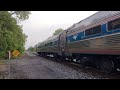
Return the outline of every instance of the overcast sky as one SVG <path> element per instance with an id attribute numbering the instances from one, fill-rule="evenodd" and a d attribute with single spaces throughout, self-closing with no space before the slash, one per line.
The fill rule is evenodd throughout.
<path id="1" fill-rule="evenodd" d="M 32 11 L 30 16 L 29 19 L 21 23 L 23 26 L 23 32 L 28 36 L 27 41 L 25 46 L 26 50 L 28 47 L 36 45 L 38 43 L 43 41 L 49 37 L 54 33 L 56 29 L 63 28 L 61 29 L 66 29 L 76 23 L 80 21 L 97 12 L 98 11 Z"/>

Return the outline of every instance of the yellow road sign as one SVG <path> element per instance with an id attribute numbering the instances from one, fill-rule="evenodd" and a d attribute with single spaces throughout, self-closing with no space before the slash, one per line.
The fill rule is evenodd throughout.
<path id="1" fill-rule="evenodd" d="M 20 53 L 18 50 L 14 50 L 12 53 L 13 56 L 17 57 Z"/>

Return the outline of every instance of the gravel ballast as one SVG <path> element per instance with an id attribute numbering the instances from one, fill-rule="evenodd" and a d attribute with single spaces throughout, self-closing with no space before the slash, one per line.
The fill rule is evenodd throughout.
<path id="1" fill-rule="evenodd" d="M 31 53 L 27 52 L 26 56 L 25 56 L 22 58 L 14 60 L 10 60 L 9 63 L 7 60 L 7 71 L 6 71 L 3 73 L 1 70 L 0 75 L 1 76 L 2 74 L 2 77 L 0 78 L 9 79 L 108 79 L 115 78 L 111 75 L 107 75 L 100 71 L 100 70 L 88 67 L 86 68 L 81 68 L 81 66 L 77 64 L 77 66 L 75 63 L 67 62 L 60 62 L 59 60 L 59 62 L 52 60 L 41 57 Z M 120 78 L 120 75 L 118 75 L 117 78 Z M 4 74 L 3 76 L 2 73 Z"/>

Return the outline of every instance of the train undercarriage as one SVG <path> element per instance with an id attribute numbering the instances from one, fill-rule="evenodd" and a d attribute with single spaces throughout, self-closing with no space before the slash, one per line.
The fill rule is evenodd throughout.
<path id="1" fill-rule="evenodd" d="M 93 67 L 101 70 L 107 74 L 110 74 L 117 71 L 120 71 L 120 56 L 118 55 L 103 55 L 89 54 L 72 54 L 72 56 L 67 56 L 63 53 L 62 55 L 59 55 L 56 53 L 40 52 L 42 53 L 38 52 L 39 55 L 43 57 L 50 57 L 54 58 L 54 60 L 60 61 L 69 60 L 67 61 L 75 62 L 80 64 L 82 68 L 85 68 L 86 66 L 91 67 Z"/>

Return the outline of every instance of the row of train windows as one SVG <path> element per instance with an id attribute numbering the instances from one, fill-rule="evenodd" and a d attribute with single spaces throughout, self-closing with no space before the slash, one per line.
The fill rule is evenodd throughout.
<path id="1" fill-rule="evenodd" d="M 120 18 L 118 19 L 116 19 L 112 21 L 108 22 L 108 31 L 110 31 L 120 29 Z M 98 26 L 85 30 L 85 35 L 88 36 L 97 34 L 101 33 L 101 25 Z"/>
<path id="2" fill-rule="evenodd" d="M 57 45 L 58 41 L 53 41 L 55 42 L 51 42 L 44 45 L 45 46 L 50 46 Z M 40 49 L 42 46 L 39 46 Z"/>
<path id="3" fill-rule="evenodd" d="M 45 44 L 45 46 L 52 46 L 52 42 Z"/>
<path id="4" fill-rule="evenodd" d="M 50 46 L 57 45 L 58 41 L 53 41 L 55 42 L 51 42 L 44 45 L 46 46 Z"/>

